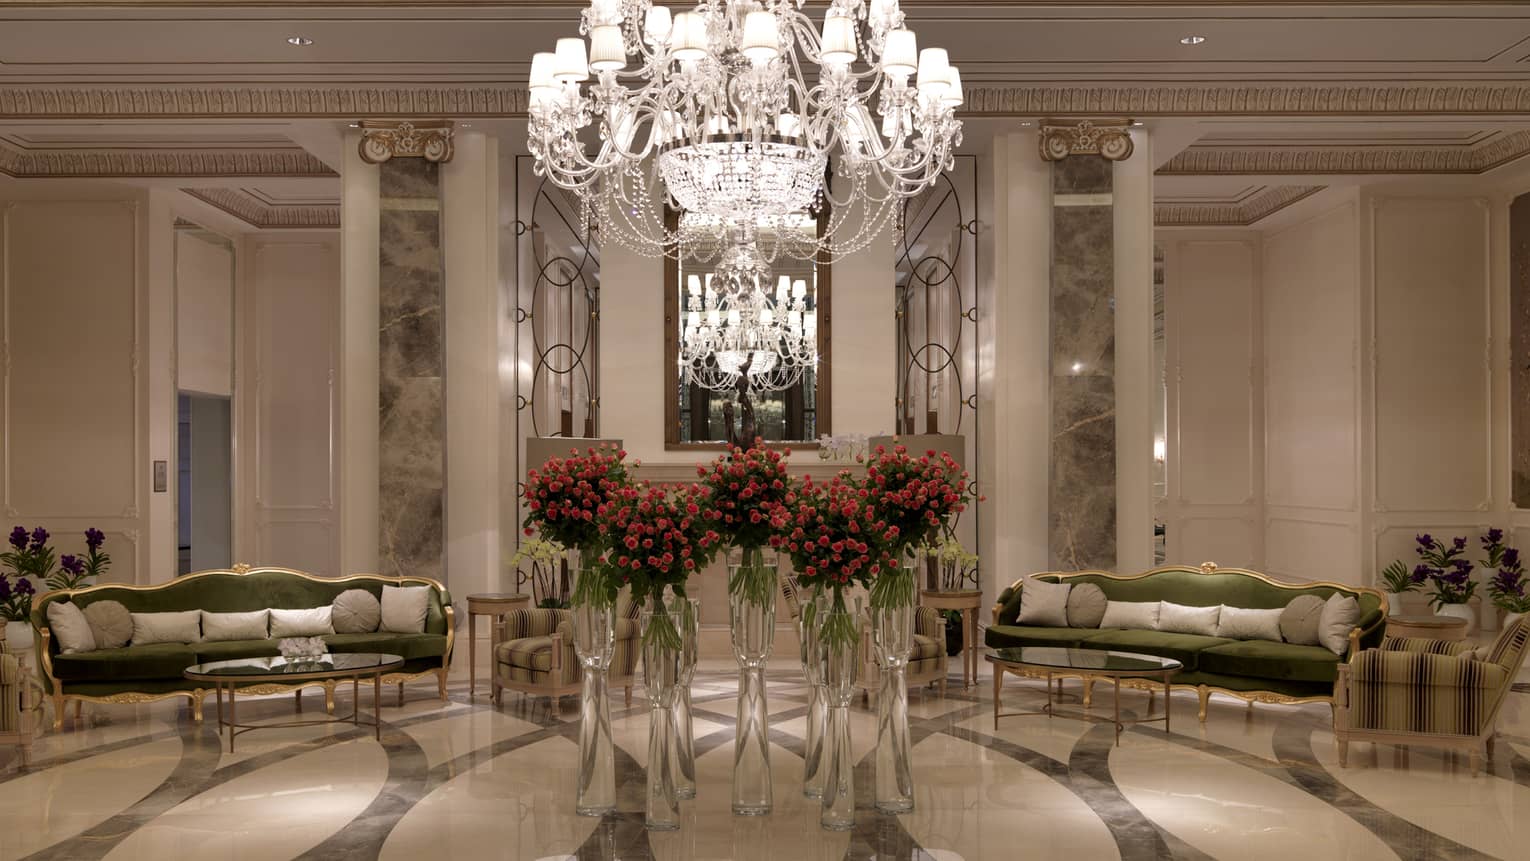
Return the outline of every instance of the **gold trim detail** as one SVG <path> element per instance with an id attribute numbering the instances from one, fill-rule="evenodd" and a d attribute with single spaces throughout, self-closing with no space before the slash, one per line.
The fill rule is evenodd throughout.
<path id="1" fill-rule="evenodd" d="M 181 188 L 182 192 L 259 229 L 334 229 L 340 226 L 340 206 L 326 204 L 295 206 L 273 206 L 265 204 L 240 190 L 225 188 Z"/>
<path id="2" fill-rule="evenodd" d="M 1135 149 L 1129 131 L 1131 121 L 1124 119 L 1082 120 L 1071 122 L 1050 119 L 1042 121 L 1040 127 L 1039 150 L 1042 160 L 1052 162 L 1078 155 L 1099 155 L 1110 161 L 1121 161 L 1130 157 Z"/>
<path id="3" fill-rule="evenodd" d="M 455 126 L 450 120 L 416 122 L 404 121 L 398 123 L 367 121 L 361 123 L 360 157 L 367 163 L 380 164 L 396 157 L 419 157 L 437 163 L 449 162 L 454 154 L 453 132 Z"/>

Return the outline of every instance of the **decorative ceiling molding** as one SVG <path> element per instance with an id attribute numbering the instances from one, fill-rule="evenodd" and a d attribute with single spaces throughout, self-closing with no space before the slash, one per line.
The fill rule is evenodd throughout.
<path id="1" fill-rule="evenodd" d="M 1061 123 L 1055 120 L 1043 120 L 1040 125 L 1039 150 L 1043 161 L 1060 161 L 1070 156 L 1083 155 L 1099 155 L 1109 161 L 1124 161 L 1132 155 L 1135 148 L 1129 132 L 1131 121 L 1127 119 L 1094 120 L 1084 119 L 1079 121 Z"/>
<path id="2" fill-rule="evenodd" d="M 181 188 L 184 193 L 235 217 L 259 229 L 334 229 L 340 227 L 340 208 L 338 204 L 291 206 L 270 206 L 239 190 L 226 188 Z"/>
<path id="3" fill-rule="evenodd" d="M 1207 204 L 1176 203 L 1154 205 L 1154 224 L 1160 227 L 1247 227 L 1280 210 L 1323 190 L 1327 186 L 1277 186 L 1238 204 L 1215 203 Z"/>
<path id="4" fill-rule="evenodd" d="M 1279 175 L 1292 174 L 1315 175 L 1353 174 L 1481 174 L 1530 154 L 1530 130 L 1522 130 L 1493 137 L 1487 143 L 1472 147 L 1374 147 L 1335 146 L 1305 149 L 1211 146 L 1193 146 L 1174 156 L 1156 172 L 1160 176 L 1189 175 Z"/>
<path id="5" fill-rule="evenodd" d="M 88 178 L 189 177 L 333 178 L 339 176 L 321 161 L 302 149 L 237 151 L 179 150 L 84 150 L 74 149 L 59 151 L 36 150 L 22 151 L 0 141 L 0 173 L 17 178 L 63 177 Z"/>
<path id="6" fill-rule="evenodd" d="M 1114 86 L 1058 87 L 1017 86 L 968 88 L 963 117 L 1229 116 L 1522 116 L 1530 113 L 1530 83 L 1507 84 L 1427 84 L 1394 86 L 1273 84 L 1242 86 Z M 284 118 L 407 119 L 454 117 L 525 117 L 528 94 L 519 86 L 447 87 L 248 86 L 81 87 L 17 85 L 0 88 L 0 119 L 201 118 Z"/>
<path id="7" fill-rule="evenodd" d="M 414 157 L 437 163 L 449 162 L 454 154 L 453 125 L 452 121 L 396 122 L 362 121 L 359 151 L 362 160 L 371 164 L 380 164 L 394 158 Z"/>

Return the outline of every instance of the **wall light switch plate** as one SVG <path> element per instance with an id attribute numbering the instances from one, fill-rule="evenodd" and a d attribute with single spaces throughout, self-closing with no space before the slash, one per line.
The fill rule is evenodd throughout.
<path id="1" fill-rule="evenodd" d="M 153 492 L 158 493 L 167 492 L 168 480 L 167 460 L 155 460 L 153 463 Z"/>

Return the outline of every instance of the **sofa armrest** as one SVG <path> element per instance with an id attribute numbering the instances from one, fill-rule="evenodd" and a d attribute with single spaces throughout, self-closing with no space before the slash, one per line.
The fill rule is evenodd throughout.
<path id="1" fill-rule="evenodd" d="M 1348 670 L 1348 674 L 1356 687 L 1386 684 L 1416 687 L 1496 690 L 1509 682 L 1508 672 L 1498 665 L 1461 656 L 1409 651 L 1364 650 Z"/>
<path id="2" fill-rule="evenodd" d="M 946 625 L 943 613 L 938 609 L 927 607 L 916 608 L 914 629 L 916 634 L 944 641 Z"/>

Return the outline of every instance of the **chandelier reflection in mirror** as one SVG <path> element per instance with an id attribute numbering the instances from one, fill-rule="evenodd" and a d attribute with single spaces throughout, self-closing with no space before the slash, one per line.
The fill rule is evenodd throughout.
<path id="1" fill-rule="evenodd" d="M 960 76 L 942 48 L 918 49 L 915 33 L 906 28 L 898 0 L 830 0 L 821 26 L 802 11 L 804 0 L 704 0 L 678 14 L 645 0 L 593 0 L 581 17 L 581 38 L 558 39 L 555 51 L 533 56 L 530 85 L 530 145 L 537 173 L 581 196 L 583 230 L 597 219 L 603 237 L 656 257 L 746 245 L 766 264 L 785 254 L 800 260 L 833 259 L 865 247 L 890 226 L 896 231 L 902 201 L 923 191 L 950 165 L 962 131 L 953 113 L 963 100 Z M 825 228 L 807 242 L 776 243 L 789 219 L 825 208 L 831 213 Z M 673 228 L 663 219 L 666 205 L 686 213 Z"/>
<path id="2" fill-rule="evenodd" d="M 687 275 L 684 321 L 677 360 L 685 382 L 719 392 L 759 392 L 784 390 L 798 384 L 806 370 L 816 369 L 819 360 L 816 304 L 805 279 L 782 275 L 776 279 L 771 293 L 771 272 L 754 245 L 734 244 L 725 248 L 713 273 Z"/>

